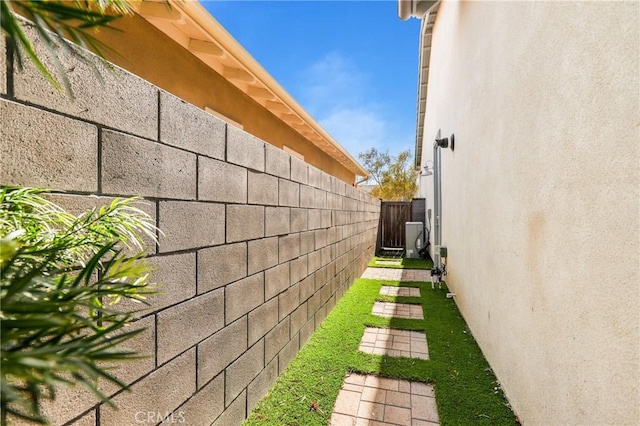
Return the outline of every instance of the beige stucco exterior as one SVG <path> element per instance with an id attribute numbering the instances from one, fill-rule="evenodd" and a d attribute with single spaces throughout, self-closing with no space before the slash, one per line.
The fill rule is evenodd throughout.
<path id="1" fill-rule="evenodd" d="M 136 5 L 137 13 L 118 19 L 111 25 L 119 31 L 102 30 L 95 36 L 112 49 L 103 51 L 108 60 L 198 107 L 210 109 L 241 125 L 244 130 L 279 148 L 287 147 L 303 157 L 306 162 L 350 184 L 354 184 L 358 175 L 366 175 L 366 171 L 308 115 L 301 108 L 243 48 L 199 5 L 195 2 L 174 2 L 171 9 L 162 3 Z M 245 62 L 250 62 L 260 72 L 257 76 L 245 67 Z M 264 92 L 268 97 L 248 96 L 247 92 Z M 221 49 L 213 54 L 201 53 L 208 49 Z M 262 85 L 261 77 L 270 82 L 270 86 Z M 228 49 L 223 45 L 225 41 L 232 46 Z"/>
<path id="2" fill-rule="evenodd" d="M 443 1 L 437 9 L 430 56 L 421 167 L 432 158 L 433 141 L 439 128 L 445 137 L 455 133 L 455 150 L 442 150 L 442 240 L 448 251 L 446 280 L 456 302 L 503 387 L 512 406 L 524 424 L 638 424 L 640 420 L 640 229 L 639 224 L 640 2 L 465 2 Z M 429 207 L 433 206 L 432 177 L 426 180 Z"/>

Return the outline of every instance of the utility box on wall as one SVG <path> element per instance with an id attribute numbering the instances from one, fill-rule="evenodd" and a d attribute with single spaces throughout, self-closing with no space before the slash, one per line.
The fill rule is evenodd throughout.
<path id="1" fill-rule="evenodd" d="M 424 227 L 423 222 L 406 222 L 406 231 L 405 258 L 413 258 L 415 259 L 420 258 L 420 250 L 424 245 Z"/>

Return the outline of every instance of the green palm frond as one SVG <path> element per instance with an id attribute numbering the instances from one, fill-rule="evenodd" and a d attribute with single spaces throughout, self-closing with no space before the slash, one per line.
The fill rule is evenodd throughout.
<path id="1" fill-rule="evenodd" d="M 105 363 L 137 359 L 138 355 L 119 346 L 144 330 L 135 328 L 133 313 L 116 309 L 113 304 L 124 298 L 144 303 L 145 296 L 154 293 L 149 282 L 150 269 L 143 259 L 141 232 L 154 237 L 156 230 L 149 217 L 134 205 L 135 199 L 115 199 L 110 205 L 95 209 L 76 217 L 42 197 L 43 190 L 5 187 L 0 190 L 0 357 L 1 365 L 0 386 L 3 426 L 12 418 L 46 425 L 46 420 L 40 410 L 42 400 L 55 398 L 57 387 L 78 383 L 86 387 L 101 401 L 106 398 L 101 391 L 100 380 L 114 383 L 122 388 L 126 386 L 105 367 Z M 137 247 L 140 251 L 132 256 L 125 255 L 128 246 Z"/>

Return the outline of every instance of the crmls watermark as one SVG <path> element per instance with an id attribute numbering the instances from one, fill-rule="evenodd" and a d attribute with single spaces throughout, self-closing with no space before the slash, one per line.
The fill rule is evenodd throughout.
<path id="1" fill-rule="evenodd" d="M 164 414 L 160 412 L 150 411 L 139 411 L 135 413 L 135 422 L 138 424 L 157 424 L 161 422 L 164 422 L 168 424 L 185 424 L 186 422 L 183 411 L 173 412 L 165 412 Z"/>

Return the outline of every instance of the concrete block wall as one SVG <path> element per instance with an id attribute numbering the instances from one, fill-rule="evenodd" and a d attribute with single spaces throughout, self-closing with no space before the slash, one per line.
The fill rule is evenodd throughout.
<path id="1" fill-rule="evenodd" d="M 163 232 L 157 245 L 148 248 L 148 261 L 156 267 L 155 279 L 162 284 L 161 293 L 148 299 L 151 306 L 139 312 L 136 323 L 147 330 L 128 345 L 148 357 L 118 367 L 113 372 L 131 386 L 131 392 L 119 392 L 111 386 L 103 387 L 120 409 L 99 403 L 83 388 L 63 388 L 56 402 L 43 407 L 53 424 L 95 425 L 156 424 L 164 420 L 163 424 L 238 425 L 264 394 L 357 277 L 373 254 L 379 211 L 379 201 L 350 186 L 118 68 L 111 69 L 90 57 L 100 76 L 75 51 L 56 50 L 62 68 L 66 70 L 75 98 L 58 92 L 30 66 L 18 71 L 2 42 L 0 56 L 0 184 L 47 187 L 61 193 L 52 198 L 67 209 L 78 212 L 121 196 L 143 196 L 145 209 Z M 35 48 L 46 58 L 47 52 L 38 41 Z"/>

